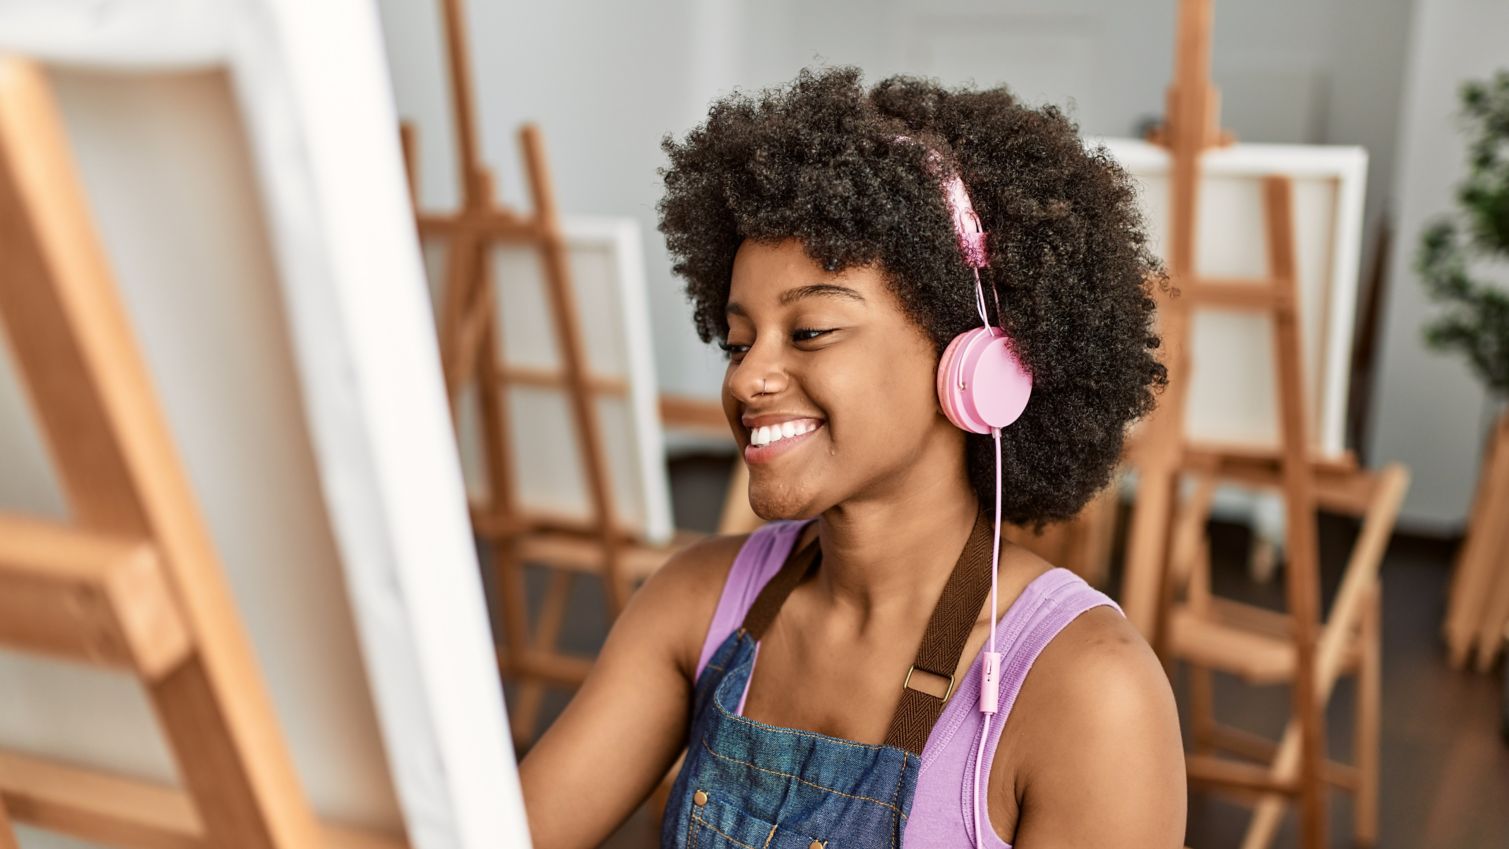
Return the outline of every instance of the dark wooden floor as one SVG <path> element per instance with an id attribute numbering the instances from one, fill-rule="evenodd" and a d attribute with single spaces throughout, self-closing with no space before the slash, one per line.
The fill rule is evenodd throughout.
<path id="1" fill-rule="evenodd" d="M 1501 673 L 1486 676 L 1447 669 L 1438 637 L 1454 543 L 1402 537 L 1392 543 L 1384 561 L 1384 693 L 1381 760 L 1383 769 L 1379 849 L 1468 849 L 1509 847 L 1509 749 L 1501 736 Z M 716 524 L 729 465 L 724 460 L 683 459 L 672 463 L 673 508 L 680 527 L 708 531 Z M 1245 527 L 1215 522 L 1211 527 L 1214 588 L 1223 595 L 1278 608 L 1282 602 L 1282 582 L 1258 583 L 1249 578 L 1246 561 L 1250 538 Z M 1288 694 L 1284 687 L 1253 688 L 1231 679 L 1217 679 L 1216 714 L 1226 722 L 1276 738 L 1287 716 Z M 1238 847 L 1250 813 L 1248 808 L 1220 798 L 1196 794 L 1190 800 L 1187 843 L 1195 849 Z M 562 645 L 587 655 L 595 652 L 607 633 L 601 589 L 594 581 L 578 581 Z M 1320 528 L 1326 602 L 1330 599 L 1356 529 L 1350 521 L 1324 516 Z M 1334 758 L 1351 759 L 1352 682 L 1341 682 L 1329 708 L 1329 743 Z M 642 808 L 604 846 L 610 849 L 649 849 L 658 843 L 650 812 Z M 1338 792 L 1333 795 L 1332 846 L 1351 846 L 1351 799 Z M 570 694 L 558 691 L 546 698 L 546 722 L 563 710 Z M 1275 847 L 1296 847 L 1293 815 L 1288 815 Z M 1114 596 L 1120 580 L 1114 570 L 1107 591 Z M 531 579 L 530 590 L 538 599 L 544 584 Z M 1183 696 L 1182 675 L 1175 675 L 1175 692 Z"/>

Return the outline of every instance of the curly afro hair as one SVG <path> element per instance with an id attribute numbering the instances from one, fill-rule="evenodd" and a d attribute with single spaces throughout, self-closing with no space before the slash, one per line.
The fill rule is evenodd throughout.
<path id="1" fill-rule="evenodd" d="M 1102 148 L 1086 149 L 1073 122 L 1055 107 L 1025 107 L 1006 88 L 947 90 L 933 81 L 901 76 L 888 78 L 867 91 L 856 68 L 803 70 L 792 84 L 750 96 L 737 92 L 712 104 L 706 121 L 678 142 L 668 135 L 661 142 L 671 164 L 661 170 L 667 190 L 657 209 L 676 273 L 684 278 L 700 339 L 727 338 L 725 311 L 735 253 L 742 241 L 798 239 L 812 259 L 832 272 L 877 262 L 907 315 L 934 340 L 939 354 L 954 336 L 979 324 L 972 274 L 962 259 L 936 169 L 926 164 L 929 148 L 961 175 L 988 234 L 989 265 L 981 279 L 1000 298 L 1002 325 L 1034 379 L 1034 395 L 1020 419 L 1002 431 L 1003 520 L 1035 527 L 1074 516 L 1110 479 L 1122 453 L 1127 426 L 1151 411 L 1167 376 L 1155 353 L 1153 285 L 1167 285 L 1159 263 L 1149 251 L 1131 180 Z M 990 436 L 967 437 L 967 469 L 983 505 L 994 500 L 994 453 Z M 925 144 L 900 143 L 900 134 Z"/>

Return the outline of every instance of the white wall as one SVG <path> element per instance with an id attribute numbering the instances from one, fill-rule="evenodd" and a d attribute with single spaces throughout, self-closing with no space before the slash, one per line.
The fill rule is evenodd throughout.
<path id="1" fill-rule="evenodd" d="M 660 382 L 669 392 L 714 393 L 721 363 L 694 339 L 684 301 L 654 226 L 662 134 L 682 134 L 702 118 L 710 101 L 737 86 L 748 89 L 785 82 L 806 64 L 858 64 L 872 81 L 900 71 L 938 76 L 946 82 L 1007 83 L 1031 100 L 1073 101 L 1072 110 L 1088 134 L 1128 136 L 1143 119 L 1160 114 L 1171 64 L 1175 3 L 1131 4 L 1109 0 L 832 0 L 820 4 L 798 0 L 669 0 L 631 4 L 574 0 L 545 4 L 471 1 L 467 5 L 483 157 L 495 168 L 504 199 L 518 203 L 524 198 L 514 135 L 520 122 L 534 119 L 545 129 L 562 209 L 571 213 L 635 215 L 644 224 Z M 1369 197 L 1380 197 L 1391 163 L 1402 38 L 1410 0 L 1224 0 L 1216 5 L 1214 74 L 1225 91 L 1225 123 L 1248 141 L 1359 144 L 1369 147 L 1375 178 Z M 421 139 L 421 195 L 429 207 L 448 207 L 457 197 L 439 2 L 380 0 L 399 113 L 419 123 Z"/>
<path id="2" fill-rule="evenodd" d="M 582 0 L 537 4 L 472 1 L 468 6 L 483 156 L 496 169 L 504 198 L 516 203 L 523 198 L 514 133 L 520 121 L 535 120 L 545 129 L 562 209 L 569 213 L 634 215 L 643 223 L 659 384 L 665 391 L 712 396 L 721 376 L 721 359 L 695 339 L 679 281 L 672 277 L 653 209 L 661 191 L 659 138 L 668 132 L 679 136 L 700 120 L 711 100 L 737 86 L 748 89 L 788 82 L 803 65 L 857 64 L 871 81 L 902 72 L 938 77 L 947 83 L 1007 84 L 1028 100 L 1066 103 L 1087 135 L 1127 136 L 1161 113 L 1171 69 L 1176 2 L 1128 3 L 1115 0 L 799 0 L 669 0 L 632 4 Z M 1367 270 L 1379 213 L 1391 206 L 1400 94 L 1413 0 L 1216 0 L 1213 73 L 1223 93 L 1222 122 L 1244 141 L 1363 145 L 1370 152 L 1363 271 Z M 438 1 L 380 0 L 399 112 L 421 127 L 422 198 L 432 208 L 454 204 L 456 192 Z M 1417 483 L 1405 519 L 1461 518 L 1466 508 L 1452 492 Z M 1444 458 L 1384 441 L 1376 458 L 1399 457 L 1418 467 L 1465 467 L 1461 457 Z M 1478 29 L 1482 40 L 1506 30 Z"/>
<path id="3" fill-rule="evenodd" d="M 1402 459 L 1412 467 L 1413 479 L 1403 518 L 1419 528 L 1451 531 L 1460 529 L 1469 508 L 1479 468 L 1485 394 L 1460 357 L 1439 355 L 1424 348 L 1421 327 L 1433 312 L 1412 269 L 1421 230 L 1430 219 L 1454 209 L 1453 189 L 1464 173 L 1464 142 L 1460 131 L 1458 89 L 1463 80 L 1485 77 L 1496 69 L 1509 67 L 1509 4 L 1498 0 L 1436 0 L 1419 4 L 1411 30 L 1410 53 L 1398 141 L 1399 159 L 1394 178 L 1399 200 L 1398 230 L 1389 261 L 1390 286 L 1386 306 L 1370 456 Z"/>

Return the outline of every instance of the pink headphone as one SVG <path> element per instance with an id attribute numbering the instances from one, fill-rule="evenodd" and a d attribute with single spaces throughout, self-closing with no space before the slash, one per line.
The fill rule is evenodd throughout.
<path id="1" fill-rule="evenodd" d="M 999 569 L 1001 514 L 1001 429 L 1017 420 L 1029 400 L 1033 380 L 1016 355 L 1012 343 L 1003 330 L 989 323 L 979 270 L 988 266 L 985 233 L 959 174 L 948 171 L 943 177 L 943 188 L 962 255 L 974 272 L 977 308 L 983 325 L 956 336 L 944 350 L 937 373 L 937 392 L 941 408 L 951 422 L 967 432 L 992 435 L 995 446 L 995 531 L 991 566 L 990 627 L 987 649 L 982 653 L 982 672 L 979 709 L 985 716 L 974 763 L 974 832 L 976 847 L 984 845 L 979 805 L 984 749 L 990 736 L 991 722 L 997 710 L 1001 659 L 996 643 L 997 576 Z M 928 150 L 927 163 L 941 169 L 943 160 L 935 150 Z M 896 136 L 898 141 L 911 141 L 907 136 Z"/>

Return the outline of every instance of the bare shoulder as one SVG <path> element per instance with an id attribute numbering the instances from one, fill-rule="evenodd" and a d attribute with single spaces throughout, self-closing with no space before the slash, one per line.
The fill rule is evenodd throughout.
<path id="1" fill-rule="evenodd" d="M 694 675 L 702 644 L 733 563 L 749 534 L 704 537 L 676 552 L 646 582 L 634 595 L 631 604 L 646 618 L 664 625 L 678 664 L 689 681 Z"/>
<path id="2" fill-rule="evenodd" d="M 1081 613 L 1047 644 L 1036 661 L 1023 694 L 1024 699 L 1032 689 L 1034 698 L 1054 703 L 1054 724 L 1069 720 L 1114 730 L 1130 730 L 1128 724 L 1136 722 L 1160 723 L 1170 719 L 1177 731 L 1177 715 L 1172 691 L 1162 665 L 1145 639 L 1122 614 L 1110 606 L 1098 606 Z M 1059 745 L 1077 745 L 1072 735 L 1060 735 Z"/>
<path id="3" fill-rule="evenodd" d="M 1183 844 L 1186 798 L 1183 750 L 1173 692 L 1159 660 L 1140 633 L 1116 609 L 1104 605 L 1082 612 L 1045 647 L 1032 668 L 1012 712 L 1012 721 L 1022 720 L 1015 738 L 1022 747 L 1014 783 L 1020 811 L 1017 837 L 1028 845 L 1176 847 Z"/>

